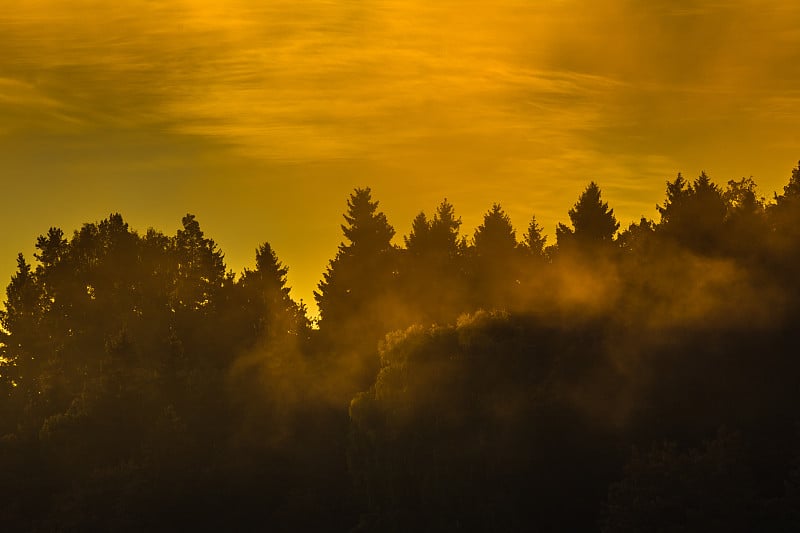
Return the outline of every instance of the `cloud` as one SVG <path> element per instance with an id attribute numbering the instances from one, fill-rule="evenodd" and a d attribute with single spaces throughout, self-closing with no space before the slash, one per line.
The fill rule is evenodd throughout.
<path id="1" fill-rule="evenodd" d="M 56 99 L 44 93 L 34 85 L 10 78 L 0 78 L 0 116 L 4 117 L 3 123 L 0 127 L 0 134 L 9 135 L 20 129 L 33 124 L 41 130 L 50 131 L 56 131 L 80 127 L 82 121 L 75 111 Z"/>
<path id="2" fill-rule="evenodd" d="M 770 9 L 757 10 L 751 2 L 682 3 L 601 3 L 588 7 L 572 2 L 430 3 L 384 0 L 340 3 L 236 0 L 221 5 L 215 2 L 136 0 L 120 5 L 93 1 L 41 0 L 23 3 L 1 16 L 3 65 L 18 84 L 34 80 L 44 104 L 54 100 L 72 108 L 84 124 L 125 128 L 150 128 L 212 138 L 252 158 L 295 161 L 347 158 L 395 158 L 422 153 L 454 157 L 450 148 L 465 138 L 474 138 L 488 158 L 498 145 L 513 146 L 512 154 L 501 149 L 497 158 L 517 157 L 558 144 L 567 152 L 592 150 L 594 140 L 606 134 L 608 124 L 650 131 L 687 115 L 699 121 L 740 109 L 743 98 L 779 98 L 763 91 L 757 75 L 791 58 L 788 52 L 775 54 L 777 44 L 796 43 L 800 38 Z M 761 40 L 755 48 L 748 28 Z M 784 7 L 782 18 L 798 12 Z"/>
<path id="3" fill-rule="evenodd" d="M 212 137 L 239 147 L 250 156 L 293 160 L 372 156 L 401 147 L 467 134 L 485 136 L 518 134 L 536 117 L 542 124 L 542 106 L 552 109 L 568 99 L 608 85 L 609 79 L 580 73 L 550 71 L 516 64 L 502 27 L 492 28 L 467 15 L 454 16 L 453 4 L 434 8 L 415 2 L 371 2 L 351 4 L 272 2 L 265 6 L 245 1 L 228 3 L 224 9 L 213 3 L 133 2 L 122 8 L 89 1 L 70 3 L 41 1 L 25 4 L 19 12 L 5 15 L 3 25 L 10 30 L 0 49 L 11 59 L 9 66 L 20 78 L 37 78 L 45 92 L 79 108 L 85 121 L 116 127 L 146 127 L 159 123 L 177 132 Z M 476 3 L 465 6 L 468 13 L 508 25 L 511 13 L 493 10 Z"/>
<path id="4" fill-rule="evenodd" d="M 764 190 L 779 190 L 797 157 L 795 128 L 800 106 L 794 105 L 800 86 L 800 8 L 791 3 L 742 0 L 709 3 L 675 2 L 481 1 L 362 0 L 358 1 L 213 0 L 11 0 L 0 15 L 0 131 L 9 146 L 27 146 L 24 175 L 37 173 L 30 161 L 47 160 L 51 166 L 38 168 L 39 175 L 71 175 L 53 166 L 69 164 L 80 179 L 96 166 L 79 158 L 108 158 L 103 173 L 116 166 L 137 169 L 129 175 L 164 174 L 160 157 L 174 152 L 176 188 L 216 195 L 217 186 L 199 187 L 198 181 L 226 180 L 238 196 L 261 197 L 274 193 L 303 198 L 291 187 L 322 188 L 317 200 L 345 194 L 355 183 L 374 185 L 397 227 L 404 227 L 414 213 L 448 196 L 464 217 L 464 231 L 470 233 L 491 201 L 502 201 L 520 229 L 533 213 L 550 233 L 589 180 L 597 180 L 624 226 L 641 215 L 652 216 L 665 182 L 681 170 L 692 176 L 705 167 L 717 181 L 754 174 Z M 40 140 L 49 134 L 59 135 L 49 145 Z M 322 225 L 320 216 L 302 223 Z"/>

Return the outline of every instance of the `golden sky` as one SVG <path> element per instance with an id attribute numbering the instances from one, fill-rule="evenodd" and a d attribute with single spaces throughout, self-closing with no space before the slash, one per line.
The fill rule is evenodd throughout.
<path id="1" fill-rule="evenodd" d="M 719 183 L 752 174 L 767 197 L 784 185 L 800 156 L 800 9 L 794 1 L 580 1 L 262 0 L 3 0 L 0 20 L 0 277 L 6 285 L 20 250 L 30 257 L 36 236 L 57 225 L 67 232 L 118 210 L 141 233 L 150 226 L 173 234 L 185 212 L 195 213 L 205 232 L 219 243 L 234 271 L 253 264 L 256 245 L 268 240 L 289 267 L 293 296 L 312 304 L 312 292 L 341 238 L 341 215 L 352 187 L 369 185 L 400 236 L 409 232 L 412 217 L 422 208 L 429 213 L 446 196 L 454 205 L 470 235 L 492 202 L 501 202 L 521 234 L 533 213 L 551 236 L 589 180 L 596 180 L 624 226 L 643 215 L 656 219 L 655 204 L 663 199 L 665 181 L 680 171 L 693 179 L 704 169 Z"/>

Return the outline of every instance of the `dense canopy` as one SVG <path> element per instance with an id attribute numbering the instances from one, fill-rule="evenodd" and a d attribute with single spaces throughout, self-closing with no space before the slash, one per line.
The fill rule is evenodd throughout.
<path id="1" fill-rule="evenodd" d="M 732 180 L 722 187 L 704 172 L 691 182 L 680 176 L 666 182 L 665 198 L 657 204 L 658 220 L 642 219 L 623 230 L 594 180 L 581 193 L 549 246 L 533 212 L 525 231 L 518 231 L 500 203 L 493 204 L 472 236 L 461 235 L 461 218 L 446 198 L 429 214 L 418 212 L 400 246 L 392 242 L 395 231 L 369 188 L 356 188 L 346 202 L 341 243 L 315 293 L 321 314 L 315 323 L 289 294 L 286 265 L 267 241 L 255 248 L 254 267 L 237 274 L 228 270 L 222 250 L 189 213 L 174 234 L 133 230 L 117 212 L 68 233 L 52 226 L 37 239 L 32 261 L 20 253 L 0 314 L 0 521 L 8 530 L 175 530 L 492 531 L 790 530 L 798 528 L 800 372 L 796 338 L 800 313 L 800 164 L 779 196 L 760 199 L 753 179 Z"/>

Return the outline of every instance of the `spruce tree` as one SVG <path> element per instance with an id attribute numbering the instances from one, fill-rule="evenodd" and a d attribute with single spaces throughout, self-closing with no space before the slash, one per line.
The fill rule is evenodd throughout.
<path id="1" fill-rule="evenodd" d="M 600 244 L 607 244 L 613 242 L 614 236 L 620 226 L 614 215 L 613 209 L 609 209 L 607 202 L 603 202 L 601 198 L 601 190 L 593 180 L 583 192 L 574 206 L 568 213 L 573 227 L 570 228 L 564 224 L 558 224 L 556 231 L 557 242 L 560 250 L 573 244 L 582 247 Z"/>
<path id="2" fill-rule="evenodd" d="M 393 288 L 396 268 L 396 251 L 391 242 L 395 232 L 384 214 L 378 210 L 379 202 L 372 199 L 371 188 L 356 188 L 347 201 L 347 212 L 343 215 L 346 223 L 341 226 L 345 239 L 340 245 L 335 258 L 331 260 L 314 296 L 320 310 L 320 330 L 337 343 L 371 348 L 393 323 L 390 317 L 392 309 L 382 304 Z"/>

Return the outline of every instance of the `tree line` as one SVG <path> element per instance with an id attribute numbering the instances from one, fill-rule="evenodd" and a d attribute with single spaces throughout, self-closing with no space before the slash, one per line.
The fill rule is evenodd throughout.
<path id="1" fill-rule="evenodd" d="M 268 242 L 256 248 L 255 267 L 236 275 L 227 269 L 222 251 L 189 214 L 173 236 L 151 229 L 140 235 L 118 213 L 67 234 L 54 227 L 38 238 L 33 263 L 20 254 L 0 318 L 0 522 L 19 531 L 228 529 L 245 530 L 437 531 L 600 530 L 604 531 L 791 530 L 800 526 L 800 434 L 795 406 L 800 398 L 800 364 L 796 355 L 800 282 L 800 163 L 781 192 L 769 200 L 759 197 L 753 178 L 730 180 L 723 188 L 704 173 L 690 182 L 681 175 L 667 182 L 657 221 L 644 218 L 623 229 L 594 181 L 583 190 L 550 245 L 534 215 L 521 235 L 499 203 L 491 206 L 473 235 L 464 235 L 454 206 L 445 199 L 429 214 L 420 212 L 398 246 L 394 230 L 369 188 L 356 188 L 347 200 L 341 242 L 314 294 L 321 315 L 314 325 L 304 305 L 290 298 L 286 268 Z"/>

